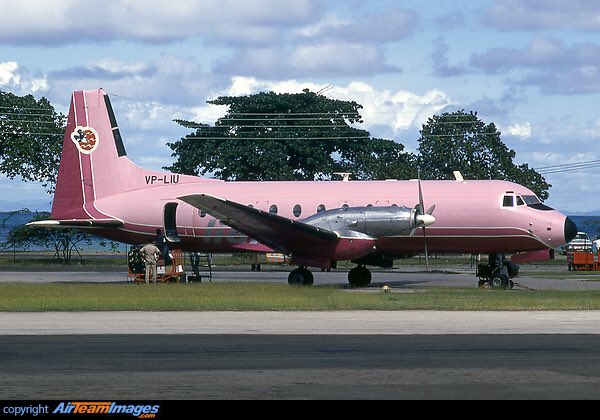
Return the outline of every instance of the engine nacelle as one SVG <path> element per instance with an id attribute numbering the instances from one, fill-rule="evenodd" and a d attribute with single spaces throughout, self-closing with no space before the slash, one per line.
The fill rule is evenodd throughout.
<path id="1" fill-rule="evenodd" d="M 389 236 L 409 234 L 415 226 L 415 220 L 414 209 L 406 207 L 392 206 L 386 207 L 352 207 L 325 211 L 306 218 L 303 222 L 310 225 L 339 233 L 342 236 L 358 237 L 367 236 L 373 238 L 377 238 L 383 236 Z"/>

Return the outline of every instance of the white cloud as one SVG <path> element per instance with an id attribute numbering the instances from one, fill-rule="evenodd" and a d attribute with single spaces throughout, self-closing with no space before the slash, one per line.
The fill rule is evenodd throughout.
<path id="1" fill-rule="evenodd" d="M 104 42 L 108 40 L 123 39 L 147 42 L 168 42 L 195 36 L 206 36 L 217 40 L 222 36 L 229 37 L 234 26 L 241 42 L 247 42 L 249 33 L 263 31 L 268 28 L 284 28 L 304 25 L 313 20 L 318 13 L 313 0 L 296 0 L 292 2 L 282 2 L 278 0 L 204 0 L 200 2 L 192 2 L 185 0 L 172 0 L 167 3 L 157 0 L 131 0 L 107 2 L 103 0 L 62 0 L 51 4 L 46 0 L 3 0 L 0 18 L 0 42 L 15 44 L 51 45 L 70 44 L 85 41 Z M 263 36 L 256 39 L 262 42 L 268 41 Z"/>
<path id="2" fill-rule="evenodd" d="M 281 94 L 286 93 L 301 93 L 304 89 L 308 89 L 314 92 L 318 91 L 325 86 L 312 82 L 304 82 L 296 80 L 276 81 L 262 80 L 252 77 L 235 76 L 231 80 L 231 84 L 220 92 L 214 92 L 212 96 L 236 96 L 249 95 L 266 91 L 270 91 Z"/>
<path id="3" fill-rule="evenodd" d="M 427 119 L 439 111 L 453 104 L 453 100 L 443 91 L 435 89 L 429 91 L 422 95 L 412 92 L 402 90 L 395 92 L 388 90 L 379 90 L 365 82 L 352 82 L 346 87 L 335 87 L 327 95 L 337 99 L 352 100 L 362 104 L 364 108 L 362 113 L 365 127 L 369 129 L 375 126 L 390 126 L 396 133 L 408 129 L 420 129 L 422 124 L 426 123 Z"/>
<path id="4" fill-rule="evenodd" d="M 16 73 L 18 69 L 18 64 L 15 62 L 7 62 L 3 63 L 0 63 L 0 85 L 4 86 L 11 85 L 18 85 L 20 81 L 20 77 Z"/>
<path id="5" fill-rule="evenodd" d="M 364 123 L 360 126 L 369 130 L 374 127 L 387 126 L 397 133 L 407 129 L 419 129 L 432 115 L 454 103 L 447 94 L 440 90 L 431 90 L 422 95 L 407 91 L 401 91 L 393 92 L 386 89 L 380 90 L 368 83 L 356 81 L 350 83 L 346 86 L 336 85 L 327 90 L 325 94 L 329 98 L 350 101 L 354 101 L 364 106 L 361 112 Z M 249 95 L 263 91 L 272 91 L 276 93 L 301 93 L 305 88 L 318 93 L 325 85 L 310 82 L 304 82 L 296 80 L 278 81 L 259 80 L 251 77 L 234 77 L 229 88 L 221 92 L 214 92 L 214 97 L 221 96 L 236 96 Z M 202 121 L 208 122 L 213 121 L 224 114 L 224 110 L 216 107 L 201 107 L 196 110 Z"/>
<path id="6" fill-rule="evenodd" d="M 11 61 L 9 62 L 0 63 L 0 88 L 10 91 L 15 94 L 34 94 L 41 91 L 46 91 L 48 87 L 47 77 L 37 77 L 30 75 L 29 71 L 21 68 L 16 62 Z"/>
<path id="7" fill-rule="evenodd" d="M 510 135 L 523 138 L 530 138 L 532 134 L 532 128 L 530 123 L 527 123 L 521 124 L 516 123 L 507 127 L 507 131 Z"/>

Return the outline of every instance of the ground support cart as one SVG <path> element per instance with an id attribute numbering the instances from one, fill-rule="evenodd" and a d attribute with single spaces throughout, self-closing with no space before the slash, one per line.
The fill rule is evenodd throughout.
<path id="1" fill-rule="evenodd" d="M 157 263 L 157 282 L 177 282 L 181 281 L 185 282 L 186 278 L 186 274 L 184 270 L 184 254 L 182 250 L 174 249 L 169 251 L 167 259 L 160 259 Z M 132 247 L 128 254 L 128 280 L 130 279 L 136 283 L 141 283 L 145 282 L 145 263 L 139 252 L 142 247 Z"/>

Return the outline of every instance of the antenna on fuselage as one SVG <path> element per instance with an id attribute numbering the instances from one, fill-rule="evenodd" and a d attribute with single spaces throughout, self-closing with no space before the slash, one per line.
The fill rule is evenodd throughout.
<path id="1" fill-rule="evenodd" d="M 333 174 L 342 176 L 342 182 L 348 182 L 352 173 L 346 172 L 337 172 Z"/>

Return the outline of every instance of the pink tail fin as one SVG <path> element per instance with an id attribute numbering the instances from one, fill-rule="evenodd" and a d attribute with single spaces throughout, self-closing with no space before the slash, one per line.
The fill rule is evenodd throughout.
<path id="1" fill-rule="evenodd" d="M 143 170 L 128 160 L 108 95 L 101 90 L 73 92 L 66 128 L 52 211 L 51 219 L 87 219 L 106 218 L 107 216 L 95 207 L 96 200 L 112 195 L 131 190 L 139 186 Z"/>

